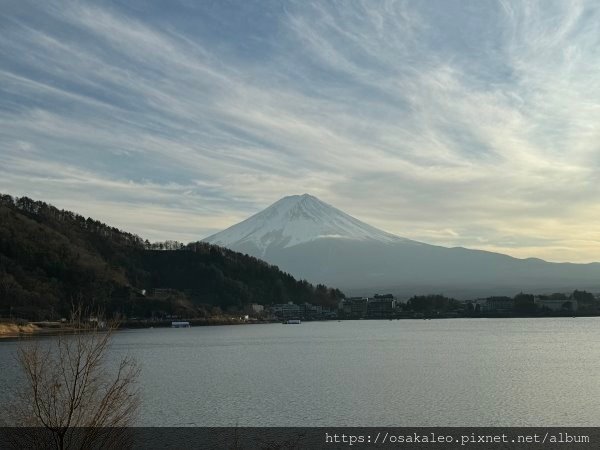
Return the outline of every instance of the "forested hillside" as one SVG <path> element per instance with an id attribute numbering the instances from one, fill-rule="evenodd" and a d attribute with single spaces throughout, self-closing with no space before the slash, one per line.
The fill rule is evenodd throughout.
<path id="1" fill-rule="evenodd" d="M 268 304 L 291 301 L 298 303 L 307 302 L 331 306 L 344 296 L 339 290 L 295 280 L 292 276 L 258 259 L 209 244 L 197 242 L 185 245 L 177 242 L 151 243 L 136 235 L 26 197 L 14 198 L 8 195 L 0 195 L 0 316 L 42 320 L 64 317 L 75 303 L 104 308 L 109 313 L 120 313 L 129 317 L 159 317 L 173 314 L 190 317 L 206 316 L 222 310 L 242 310 L 250 303 Z"/>

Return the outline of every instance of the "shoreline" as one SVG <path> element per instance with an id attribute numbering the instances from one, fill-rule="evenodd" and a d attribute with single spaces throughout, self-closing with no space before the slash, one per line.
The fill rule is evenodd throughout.
<path id="1" fill-rule="evenodd" d="M 4 339 L 25 338 L 36 336 L 49 336 L 61 334 L 71 334 L 79 331 L 71 326 L 62 326 L 57 323 L 51 322 L 16 322 L 0 322 L 0 340 Z M 185 319 L 192 326 L 207 326 L 240 325 L 275 323 L 281 322 L 270 320 L 242 320 L 231 318 L 205 318 L 201 319 Z M 118 325 L 117 330 L 127 330 L 157 328 L 171 328 L 172 324 L 171 320 L 165 321 L 138 320 L 134 321 L 123 321 Z"/>
<path id="2" fill-rule="evenodd" d="M 0 322 L 0 339 L 7 337 L 12 337 L 29 336 L 40 333 L 40 328 L 32 323 L 20 324 L 13 322 Z"/>
<path id="3" fill-rule="evenodd" d="M 419 320 L 484 319 L 517 319 L 567 318 L 586 317 L 599 317 L 600 313 L 589 313 L 585 314 L 565 314 L 543 315 L 502 315 L 496 314 L 455 316 L 451 315 L 434 315 L 422 317 L 362 318 L 344 318 L 317 320 L 302 320 L 302 322 L 333 322 L 367 320 L 386 321 Z M 54 335 L 62 333 L 72 333 L 76 330 L 68 326 L 58 326 L 49 323 L 46 327 L 44 322 L 0 322 L 0 339 L 19 338 L 48 335 Z M 204 326 L 243 325 L 282 323 L 281 319 L 247 320 L 232 318 L 204 318 L 200 319 L 180 319 L 189 322 L 191 327 Z M 119 324 L 118 329 L 123 330 L 158 328 L 171 328 L 171 320 L 138 320 L 134 321 L 125 321 Z"/>

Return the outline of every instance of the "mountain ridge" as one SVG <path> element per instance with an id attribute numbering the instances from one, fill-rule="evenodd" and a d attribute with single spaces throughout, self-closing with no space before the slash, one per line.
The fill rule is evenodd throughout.
<path id="1" fill-rule="evenodd" d="M 388 289 L 400 294 L 428 294 L 432 292 L 453 292 L 469 290 L 469 295 L 513 295 L 521 290 L 535 289 L 540 292 L 558 289 L 572 290 L 576 288 L 600 288 L 600 263 L 554 263 L 535 258 L 518 258 L 501 253 L 457 247 L 452 248 L 429 244 L 400 237 L 373 227 L 308 194 L 284 197 L 245 220 L 209 237 L 205 241 L 258 257 L 296 276 L 310 281 L 338 286 L 349 293 L 377 289 Z"/>
<path id="2" fill-rule="evenodd" d="M 338 290 L 300 280 L 259 259 L 205 243 L 194 242 L 186 245 L 173 241 L 151 243 L 134 234 L 123 231 L 96 220 L 25 197 L 14 198 L 0 193 L 0 316 L 33 320 L 55 320 L 68 316 L 73 303 L 92 309 L 101 308 L 107 314 L 141 318 L 177 316 L 190 318 L 207 317 L 217 314 L 213 310 L 242 311 L 252 303 L 267 304 L 288 302 L 310 303 L 333 307 L 344 294 Z"/>

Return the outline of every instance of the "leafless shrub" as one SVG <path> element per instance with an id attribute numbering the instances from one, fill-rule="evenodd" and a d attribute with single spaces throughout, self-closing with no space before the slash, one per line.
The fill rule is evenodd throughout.
<path id="1" fill-rule="evenodd" d="M 36 432 L 26 434 L 27 440 L 37 440 L 31 443 L 36 447 L 65 448 L 120 447 L 127 446 L 127 427 L 133 425 L 139 411 L 140 399 L 137 383 L 140 370 L 135 360 L 128 356 L 122 358 L 113 373 L 107 367 L 106 357 L 113 334 L 117 327 L 115 322 L 105 323 L 98 314 L 92 317 L 83 314 L 81 308 L 74 308 L 72 316 L 70 330 L 49 340 L 34 340 L 21 346 L 18 353 L 18 361 L 24 375 L 23 385 L 17 388 L 15 396 L 9 407 L 10 425 L 35 428 Z"/>

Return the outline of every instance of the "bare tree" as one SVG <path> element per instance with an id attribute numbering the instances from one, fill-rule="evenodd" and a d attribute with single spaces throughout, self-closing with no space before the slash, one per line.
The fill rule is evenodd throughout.
<path id="1" fill-rule="evenodd" d="M 127 432 L 126 427 L 133 425 L 139 409 L 140 399 L 137 383 L 140 370 L 135 360 L 128 356 L 123 357 L 111 372 L 106 359 L 111 339 L 118 324 L 103 322 L 98 314 L 85 320 L 80 307 L 73 311 L 71 333 L 65 333 L 49 340 L 35 340 L 21 347 L 18 354 L 18 361 L 24 373 L 24 383 L 17 391 L 10 408 L 11 423 L 20 427 L 35 427 L 39 432 L 35 437 L 45 439 L 44 447 L 65 448 L 88 448 L 108 445 L 122 447 L 126 444 Z"/>

